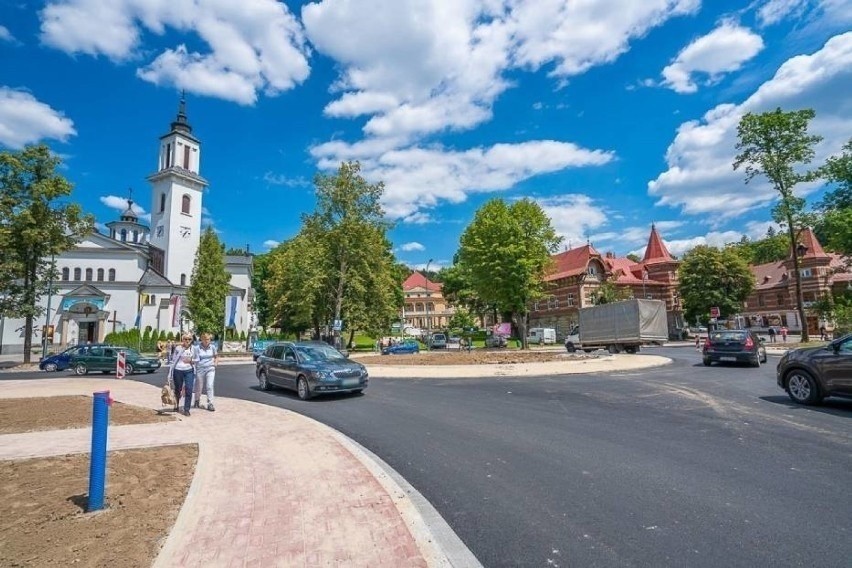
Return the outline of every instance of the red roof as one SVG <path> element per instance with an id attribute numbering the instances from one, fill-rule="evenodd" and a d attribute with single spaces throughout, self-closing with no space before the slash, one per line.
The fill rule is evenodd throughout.
<path id="1" fill-rule="evenodd" d="M 589 244 L 583 246 L 565 251 L 552 256 L 551 258 L 554 264 L 549 275 L 544 279 L 549 281 L 581 274 L 585 273 L 590 259 L 594 257 L 600 258 L 600 254 Z"/>
<path id="2" fill-rule="evenodd" d="M 805 252 L 802 258 L 825 258 L 829 256 L 824 251 L 811 228 L 806 228 L 801 231 L 797 242 L 805 247 Z"/>
<path id="3" fill-rule="evenodd" d="M 641 277 L 643 266 L 626 257 L 607 257 L 603 260 L 612 273 L 614 282 L 620 284 L 641 284 L 643 281 Z"/>
<path id="4" fill-rule="evenodd" d="M 779 287 L 787 287 L 789 283 L 788 278 L 788 271 L 783 262 L 773 262 L 751 266 L 751 270 L 755 278 L 756 290 L 764 290 Z"/>
<path id="5" fill-rule="evenodd" d="M 670 262 L 674 260 L 663 242 L 656 229 L 655 225 L 652 224 L 651 231 L 642 264 L 657 262 Z"/>
<path id="6" fill-rule="evenodd" d="M 418 271 L 414 271 L 403 283 L 403 290 L 406 291 L 416 288 L 423 288 L 430 291 L 442 291 L 442 283 L 429 281 L 428 278 Z"/>

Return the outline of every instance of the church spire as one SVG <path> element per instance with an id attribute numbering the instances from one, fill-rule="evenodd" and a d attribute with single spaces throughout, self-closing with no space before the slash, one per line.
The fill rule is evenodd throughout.
<path id="1" fill-rule="evenodd" d="M 172 131 L 176 131 L 183 132 L 187 134 L 191 134 L 192 128 L 188 122 L 186 111 L 186 105 L 185 90 L 181 90 L 181 97 L 179 103 L 178 112 L 175 120 L 171 124 Z"/>
<path id="2" fill-rule="evenodd" d="M 658 233 L 654 224 L 652 224 L 651 231 L 643 260 L 642 262 L 645 263 L 656 261 L 674 261 Z"/>

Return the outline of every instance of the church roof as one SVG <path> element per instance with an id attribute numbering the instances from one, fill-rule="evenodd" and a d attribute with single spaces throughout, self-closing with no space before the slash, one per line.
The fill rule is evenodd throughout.
<path id="1" fill-rule="evenodd" d="M 651 231 L 642 264 L 646 264 L 658 262 L 670 262 L 675 261 L 667 249 L 654 225 L 652 223 Z"/>
<path id="2" fill-rule="evenodd" d="M 185 93 L 182 91 L 177 114 L 175 120 L 171 123 L 169 132 L 161 137 L 161 139 L 174 133 L 179 133 L 184 137 L 196 142 L 200 142 L 192 135 L 192 128 L 188 121 L 186 110 L 186 104 Z"/>
<path id="3" fill-rule="evenodd" d="M 165 287 L 169 287 L 173 286 L 172 282 L 158 272 L 153 267 L 148 267 L 141 277 L 138 283 L 140 286 L 153 287 L 161 286 Z"/>

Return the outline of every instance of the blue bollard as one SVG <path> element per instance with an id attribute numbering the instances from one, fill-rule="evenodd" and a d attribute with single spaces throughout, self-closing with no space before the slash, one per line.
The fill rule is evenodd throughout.
<path id="1" fill-rule="evenodd" d="M 106 461 L 109 415 L 109 406 L 112 402 L 109 391 L 93 392 L 93 423 L 90 462 L 89 494 L 87 512 L 98 511 L 103 508 L 106 477 Z"/>

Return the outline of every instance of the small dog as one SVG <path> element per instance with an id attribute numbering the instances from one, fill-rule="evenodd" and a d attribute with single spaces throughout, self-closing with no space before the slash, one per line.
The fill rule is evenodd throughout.
<path id="1" fill-rule="evenodd" d="M 175 406 L 176 404 L 175 396 L 171 387 L 167 382 L 162 388 L 161 393 L 161 398 L 163 406 Z"/>

